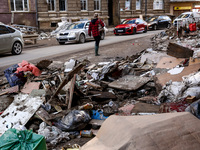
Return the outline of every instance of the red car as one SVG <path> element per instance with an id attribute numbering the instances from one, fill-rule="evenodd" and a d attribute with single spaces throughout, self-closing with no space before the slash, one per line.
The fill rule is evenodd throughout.
<path id="1" fill-rule="evenodd" d="M 127 19 L 123 20 L 121 24 L 115 27 L 114 32 L 115 35 L 124 34 L 136 34 L 138 32 L 142 32 L 146 33 L 147 31 L 147 23 L 143 20 L 139 18 L 129 18 L 131 19 Z"/>

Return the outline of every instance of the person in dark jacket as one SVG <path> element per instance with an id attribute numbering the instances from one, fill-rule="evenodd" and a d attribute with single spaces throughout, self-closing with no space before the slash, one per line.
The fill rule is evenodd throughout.
<path id="1" fill-rule="evenodd" d="M 101 37 L 99 29 L 99 23 L 103 29 L 104 25 L 105 24 L 101 21 L 103 20 L 98 19 L 98 13 L 95 13 L 94 15 L 94 19 L 92 19 L 89 25 L 88 35 L 91 36 L 91 31 L 92 33 L 92 34 L 95 40 L 95 56 L 99 56 L 98 49 L 99 49 L 99 45 L 101 38 Z"/>

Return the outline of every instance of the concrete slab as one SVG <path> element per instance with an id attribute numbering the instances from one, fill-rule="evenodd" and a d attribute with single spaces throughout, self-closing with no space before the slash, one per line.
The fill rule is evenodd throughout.
<path id="1" fill-rule="evenodd" d="M 118 89 L 122 90 L 131 91 L 136 90 L 145 84 L 152 79 L 148 77 L 143 77 L 131 75 L 127 75 L 117 80 L 112 82 L 109 84 L 108 85 L 109 87 Z"/>

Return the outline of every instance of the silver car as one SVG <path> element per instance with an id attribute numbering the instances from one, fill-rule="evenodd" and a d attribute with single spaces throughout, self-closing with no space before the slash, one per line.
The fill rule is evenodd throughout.
<path id="1" fill-rule="evenodd" d="M 64 42 L 74 42 L 85 43 L 86 40 L 93 39 L 93 37 L 88 35 L 88 32 L 90 21 L 77 21 L 79 22 L 75 22 L 70 25 L 67 29 L 63 30 L 62 30 L 57 34 L 56 38 L 59 43 L 60 44 L 62 45 L 66 43 Z M 101 37 L 102 41 L 104 39 L 105 35 L 105 33 L 103 33 Z"/>
<path id="2" fill-rule="evenodd" d="M 10 52 L 15 55 L 17 55 L 21 54 L 22 50 L 24 46 L 24 42 L 22 34 L 20 31 L 12 27 L 6 25 L 0 24 L 0 54 L 1 54 L 5 53 Z"/>

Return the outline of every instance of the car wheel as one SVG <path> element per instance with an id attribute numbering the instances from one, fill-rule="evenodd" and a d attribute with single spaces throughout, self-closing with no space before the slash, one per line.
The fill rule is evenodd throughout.
<path id="1" fill-rule="evenodd" d="M 105 36 L 105 33 L 103 31 L 101 34 L 101 40 L 104 40 Z"/>
<path id="2" fill-rule="evenodd" d="M 132 34 L 136 34 L 136 28 L 133 28 L 133 30 Z"/>
<path id="3" fill-rule="evenodd" d="M 14 55 L 18 55 L 21 54 L 22 50 L 22 44 L 19 42 L 15 42 L 13 45 L 11 53 Z"/>
<path id="4" fill-rule="evenodd" d="M 66 43 L 64 42 L 59 42 L 60 45 L 64 45 Z"/>
<path id="5" fill-rule="evenodd" d="M 148 32 L 147 31 L 147 27 L 146 26 L 143 32 L 144 33 Z"/>
<path id="6" fill-rule="evenodd" d="M 80 34 L 79 39 L 79 43 L 85 43 L 85 35 L 84 34 Z"/>
<path id="7" fill-rule="evenodd" d="M 154 30 L 157 30 L 157 26 L 156 23 L 153 27 Z"/>
<path id="8" fill-rule="evenodd" d="M 118 36 L 120 34 L 115 34 L 115 36 Z"/>

